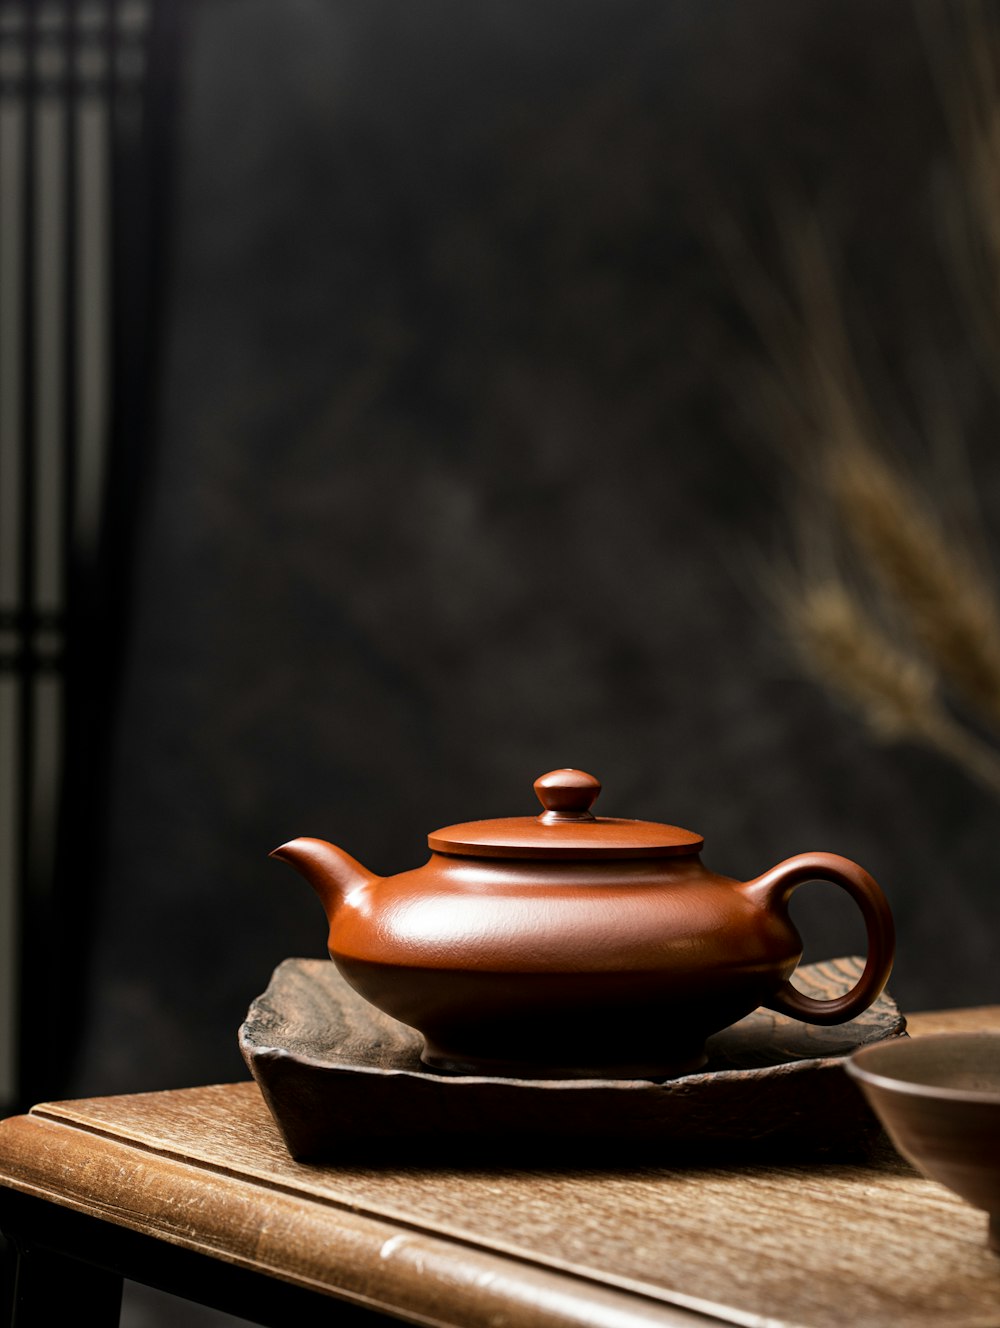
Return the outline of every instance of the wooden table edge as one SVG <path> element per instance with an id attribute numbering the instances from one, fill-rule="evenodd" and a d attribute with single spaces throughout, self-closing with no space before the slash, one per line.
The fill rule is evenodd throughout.
<path id="1" fill-rule="evenodd" d="M 704 1304 L 680 1295 L 674 1300 L 491 1251 L 424 1230 L 213 1171 L 42 1116 L 28 1115 L 0 1121 L 0 1186 L 311 1291 L 422 1324 L 484 1328 L 515 1316 L 519 1327 L 585 1325 L 597 1328 L 638 1328 L 639 1324 L 683 1328 L 709 1323 L 742 1323 L 745 1319 L 721 1306 Z M 53 1156 L 59 1157 L 59 1187 L 51 1185 Z"/>
<path id="2" fill-rule="evenodd" d="M 709 1323 L 757 1324 L 759 1319 L 723 1305 L 605 1275 L 528 1259 L 390 1215 L 374 1213 L 158 1149 L 135 1137 L 87 1126 L 82 1104 L 40 1103 L 30 1114 L 0 1121 L 0 1203 L 4 1189 L 299 1288 L 417 1323 L 482 1328 L 506 1319 L 526 1328 L 586 1325 L 590 1328 L 631 1328 L 640 1324 L 687 1326 Z M 1000 1029 L 1000 1006 L 914 1014 L 908 1021 L 911 1035 Z"/>

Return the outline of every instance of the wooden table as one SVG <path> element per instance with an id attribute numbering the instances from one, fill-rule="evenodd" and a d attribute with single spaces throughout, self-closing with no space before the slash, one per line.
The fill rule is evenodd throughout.
<path id="1" fill-rule="evenodd" d="M 0 1124 L 0 1224 L 18 1252 L 14 1321 L 19 1328 L 63 1322 L 86 1306 L 97 1321 L 116 1322 L 123 1275 L 267 1324 L 370 1324 L 383 1314 L 414 1323 L 467 1328 L 731 1324 L 801 1328 L 1000 1325 L 1000 1260 L 986 1249 L 986 1218 L 891 1155 L 865 1165 L 512 1170 L 304 1165 L 290 1160 L 255 1085 L 248 1082 L 178 1091 L 48 1104 Z M 1000 1027 L 1000 1007 L 912 1017 L 911 1032 Z"/>

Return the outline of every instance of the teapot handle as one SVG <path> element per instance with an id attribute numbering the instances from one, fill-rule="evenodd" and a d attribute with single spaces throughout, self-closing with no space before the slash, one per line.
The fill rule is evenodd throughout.
<path id="1" fill-rule="evenodd" d="M 827 1025 L 845 1022 L 866 1010 L 877 998 L 885 986 L 892 968 L 895 944 L 894 924 L 888 904 L 880 888 L 871 876 L 857 864 L 839 855 L 812 851 L 789 858 L 746 885 L 752 894 L 762 898 L 766 907 L 778 906 L 784 911 L 790 897 L 798 886 L 808 881 L 823 880 L 839 885 L 855 900 L 861 910 L 867 931 L 868 953 L 864 970 L 854 987 L 836 999 L 820 1000 L 801 994 L 787 979 L 765 1003 L 766 1007 L 812 1024 Z"/>

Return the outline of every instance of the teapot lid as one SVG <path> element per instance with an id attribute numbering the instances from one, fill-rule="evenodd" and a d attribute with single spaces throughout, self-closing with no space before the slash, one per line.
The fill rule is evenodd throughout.
<path id="1" fill-rule="evenodd" d="M 456 855 L 497 858 L 599 859 L 656 858 L 690 854 L 701 850 L 703 838 L 688 830 L 670 825 L 638 820 L 595 816 L 590 809 L 601 790 L 601 782 L 586 772 L 568 768 L 545 773 L 533 785 L 544 810 L 538 816 L 482 820 L 444 827 L 427 836 L 432 851 Z"/>

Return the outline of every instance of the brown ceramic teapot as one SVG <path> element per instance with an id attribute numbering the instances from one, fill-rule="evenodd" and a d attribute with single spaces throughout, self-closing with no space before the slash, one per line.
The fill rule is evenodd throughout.
<path id="1" fill-rule="evenodd" d="M 701 862 L 702 837 L 688 830 L 652 822 L 595 816 L 590 809 L 602 786 L 582 770 L 563 769 L 539 777 L 534 786 L 544 810 L 537 816 L 473 822 L 446 827 L 428 836 L 431 858 L 417 869 L 382 879 L 341 850 L 317 838 L 295 839 L 272 853 L 296 867 L 318 892 L 329 918 L 329 953 L 344 977 L 368 1001 L 423 1034 L 425 1064 L 452 1073 L 534 1077 L 666 1078 L 694 1071 L 705 1062 L 705 1039 L 762 1005 L 817 1025 L 844 1022 L 866 1009 L 880 994 L 891 970 L 895 938 L 890 910 L 879 887 L 861 867 L 840 856 L 813 852 L 790 858 L 752 881 L 740 882 L 709 872 Z M 868 934 L 867 964 L 855 988 L 835 1000 L 818 1000 L 801 995 L 788 981 L 802 955 L 801 940 L 788 915 L 788 899 L 799 884 L 820 878 L 842 886 L 860 906 Z"/>

